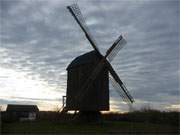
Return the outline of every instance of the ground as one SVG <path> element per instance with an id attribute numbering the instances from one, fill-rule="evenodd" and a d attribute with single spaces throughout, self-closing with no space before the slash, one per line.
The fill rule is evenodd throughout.
<path id="1" fill-rule="evenodd" d="M 133 122 L 109 121 L 99 124 L 92 123 L 86 124 L 68 123 L 64 123 L 45 121 L 37 121 L 33 122 L 24 122 L 4 123 L 2 126 L 2 133 L 5 134 L 14 134 L 12 133 L 19 134 L 41 134 L 39 133 L 47 134 L 53 134 L 51 133 L 60 134 L 109 134 L 119 134 L 117 135 L 124 134 L 151 134 L 175 134 L 179 134 L 179 130 L 178 126 L 174 126 L 163 124 L 154 124 L 138 122 Z"/>

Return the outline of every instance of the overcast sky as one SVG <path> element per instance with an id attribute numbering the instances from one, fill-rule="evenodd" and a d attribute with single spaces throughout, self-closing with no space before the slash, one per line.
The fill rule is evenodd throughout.
<path id="1" fill-rule="evenodd" d="M 65 7 L 75 2 L 78 3 L 82 13 L 86 20 L 87 24 L 95 38 L 102 53 L 106 51 L 116 39 L 121 34 L 125 35 L 127 42 L 126 46 L 121 50 L 112 62 L 112 65 L 128 89 L 135 100 L 134 107 L 139 108 L 146 106 L 151 106 L 152 108 L 165 110 L 180 109 L 180 99 L 179 77 L 180 73 L 179 64 L 179 0 L 141 0 L 137 1 L 105 0 L 84 0 L 80 1 L 52 0 L 1 0 L 0 15 L 0 99 L 0 105 L 5 105 L 10 103 L 31 104 L 37 104 L 40 108 L 45 110 L 55 108 L 62 103 L 62 96 L 66 94 L 66 83 L 67 75 L 66 68 L 71 61 L 76 57 L 82 54 L 92 50 L 92 48 L 79 27 L 71 15 Z M 123 102 L 114 89 L 110 87 L 111 108 L 120 111 L 127 111 L 128 107 Z"/>

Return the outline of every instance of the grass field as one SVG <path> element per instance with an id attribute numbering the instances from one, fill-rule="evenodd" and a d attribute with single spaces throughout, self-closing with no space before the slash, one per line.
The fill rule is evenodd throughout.
<path id="1" fill-rule="evenodd" d="M 44 121 L 37 121 L 33 122 L 22 122 L 8 123 L 4 123 L 2 126 L 2 134 L 42 134 L 40 133 L 47 134 L 96 134 L 144 134 L 170 134 L 168 135 L 175 134 L 179 134 L 179 131 L 178 126 L 172 126 L 168 125 L 144 123 L 124 122 L 117 121 L 115 122 L 106 122 L 99 124 L 87 124 L 63 123 Z"/>

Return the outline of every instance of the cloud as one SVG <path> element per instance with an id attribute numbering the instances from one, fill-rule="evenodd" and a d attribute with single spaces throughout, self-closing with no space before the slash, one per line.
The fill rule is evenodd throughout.
<path id="1" fill-rule="evenodd" d="M 162 106 L 163 103 L 174 104 L 179 103 L 179 61 L 179 28 L 178 30 L 179 14 L 178 1 L 126 1 L 90 1 L 77 1 L 80 7 L 90 29 L 95 38 L 103 55 L 120 34 L 125 34 L 128 43 L 119 53 L 111 63 L 135 99 L 140 102 L 134 104 L 140 106 L 145 102 L 149 102 L 155 106 L 164 108 L 166 104 Z M 0 68 L 9 70 L 18 73 L 24 73 L 26 77 L 38 82 L 43 82 L 43 85 L 46 86 L 49 93 L 59 92 L 61 95 L 66 93 L 66 83 L 67 75 L 65 70 L 69 63 L 76 57 L 88 51 L 92 51 L 92 48 L 79 27 L 66 8 L 73 1 L 23 1 L 19 0 L 7 1 L 2 0 L 0 10 L 1 16 L 0 39 L 1 37 L 0 52 Z M 119 100 L 117 95 L 111 87 L 111 101 L 114 107 L 123 110 L 127 110 Z M 1 71 L 0 76 L 0 83 L 1 87 L 0 92 L 4 92 L 5 86 L 9 80 L 10 73 L 6 79 Z M 13 96 L 12 92 L 14 87 L 8 85 L 9 92 L 9 96 Z M 18 79 L 18 75 L 16 74 L 15 78 Z M 35 96 L 31 96 L 30 98 L 35 98 Z M 48 89 L 52 90 L 51 92 Z"/>

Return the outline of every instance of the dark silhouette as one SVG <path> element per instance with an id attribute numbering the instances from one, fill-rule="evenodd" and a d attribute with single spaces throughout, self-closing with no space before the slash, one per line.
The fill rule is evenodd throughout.
<path id="1" fill-rule="evenodd" d="M 111 77 L 111 79 L 115 88 L 117 88 L 118 92 L 125 102 L 132 104 L 134 100 L 117 74 L 114 70 L 109 62 L 113 60 L 113 59 L 120 49 L 124 46 L 126 42 L 124 38 L 120 35 L 118 38 L 110 48 L 106 52 L 105 56 L 102 55 L 98 48 L 94 39 L 90 33 L 85 23 L 85 21 L 77 4 L 72 5 L 67 7 L 72 15 L 83 31 L 92 46 L 94 50 L 78 57 L 74 60 L 70 64 L 67 69 L 68 71 L 67 92 L 67 96 L 66 105 L 63 110 L 64 111 L 74 110 L 78 110 L 83 117 L 87 115 L 89 118 L 92 113 L 92 118 L 95 116 L 99 116 L 99 111 L 109 110 L 109 72 Z"/>
<path id="2" fill-rule="evenodd" d="M 8 104 L 7 107 L 6 112 L 5 114 L 7 118 L 5 119 L 8 121 L 24 121 L 29 120 L 31 121 L 36 119 L 38 111 L 39 111 L 38 107 L 35 105 L 20 105 L 12 104 Z"/>

